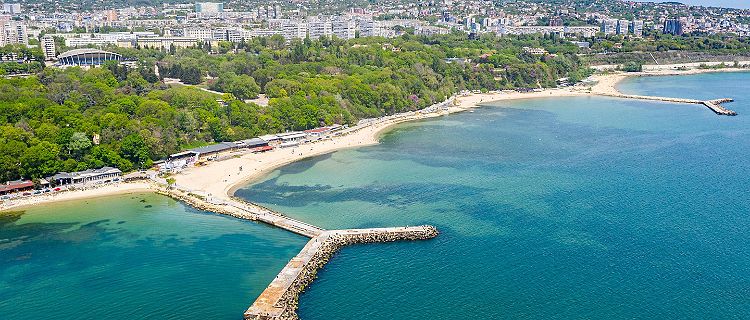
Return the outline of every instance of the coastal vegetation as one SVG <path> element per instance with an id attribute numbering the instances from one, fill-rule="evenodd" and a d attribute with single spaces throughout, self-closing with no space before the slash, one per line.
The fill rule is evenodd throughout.
<path id="1" fill-rule="evenodd" d="M 650 59 L 661 59 L 664 54 L 684 53 L 689 58 L 697 56 L 690 51 L 642 52 L 637 58 L 613 55 L 580 56 L 581 48 L 558 37 L 536 35 L 497 37 L 487 33 L 473 40 L 460 33 L 427 37 L 407 34 L 394 39 L 376 38 L 297 40 L 289 42 L 279 36 L 256 38 L 236 44 L 226 43 L 189 49 L 109 48 L 137 61 L 135 68 L 111 62 L 101 67 L 88 70 L 77 68 L 43 68 L 39 50 L 11 46 L 0 48 L 0 53 L 17 55 L 29 63 L 2 63 L 3 70 L 14 69 L 13 73 L 33 73 L 27 77 L 0 79 L 0 180 L 46 177 L 60 171 L 74 171 L 112 165 L 124 171 L 149 167 L 156 160 L 178 151 L 215 142 L 245 139 L 264 134 L 307 129 L 334 124 L 355 124 L 358 120 L 420 109 L 442 101 L 460 90 L 491 90 L 552 87 L 563 77 L 573 84 L 591 74 L 586 65 L 610 59 L 629 71 L 637 71 Z M 674 48 L 701 50 L 701 54 L 745 52 L 750 48 L 745 40 L 727 44 L 724 49 L 707 49 L 692 37 L 665 37 L 680 43 Z M 524 48 L 543 48 L 550 54 L 538 55 L 527 53 Z M 269 99 L 267 104 L 260 105 L 251 100 L 262 94 Z M 166 85 L 163 78 L 178 78 L 183 85 Z M 219 91 L 220 95 L 201 90 L 203 88 Z"/>
<path id="2" fill-rule="evenodd" d="M 29 77 L 1 79 L 0 87 L 0 180 L 46 177 L 60 171 L 76 171 L 108 165 L 127 171 L 151 166 L 152 161 L 183 149 L 215 142 L 244 139 L 263 134 L 306 129 L 333 124 L 354 124 L 359 119 L 420 109 L 441 101 L 460 90 L 488 90 L 555 86 L 558 78 L 580 79 L 589 73 L 576 56 L 577 47 L 561 39 L 537 36 L 498 38 L 487 36 L 471 41 L 460 33 L 433 37 L 404 36 L 396 39 L 366 38 L 349 40 L 327 39 L 285 42 L 281 37 L 257 38 L 234 47 L 222 45 L 219 53 L 213 53 L 207 48 L 173 50 L 174 54 L 148 49 L 121 49 L 121 53 L 139 60 L 137 68 L 112 63 L 87 70 L 76 68 L 46 68 Z M 553 55 L 531 55 L 523 52 L 523 46 L 543 47 Z M 166 86 L 159 77 L 179 78 L 186 86 Z M 262 93 L 270 99 L 266 107 L 247 101 Z M 227 93 L 219 96 L 190 85 L 200 85 Z"/>

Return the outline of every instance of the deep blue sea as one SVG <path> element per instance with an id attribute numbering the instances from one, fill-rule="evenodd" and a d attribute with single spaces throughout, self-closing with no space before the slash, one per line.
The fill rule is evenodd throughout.
<path id="1" fill-rule="evenodd" d="M 325 228 L 434 224 L 443 232 L 438 238 L 427 241 L 351 246 L 336 255 L 301 297 L 300 316 L 306 319 L 750 319 L 750 73 L 631 79 L 619 87 L 625 92 L 701 98 L 733 97 L 737 102 L 726 105 L 740 114 L 736 117 L 720 117 L 701 106 L 588 97 L 529 100 L 499 103 L 470 112 L 399 126 L 383 136 L 381 145 L 337 152 L 285 166 L 237 194 Z M 196 210 L 159 195 L 118 196 L 40 206 L 15 214 L 0 214 L 0 320 L 57 319 L 215 319 L 237 320 L 291 257 L 301 249 L 307 239 L 279 229 Z"/>
<path id="2" fill-rule="evenodd" d="M 738 101 L 726 106 L 739 112 L 739 117 L 719 117 L 703 106 L 585 97 L 528 100 L 498 103 L 478 110 L 427 121 L 402 125 L 382 137 L 382 144 L 308 159 L 280 169 L 237 194 L 260 202 L 298 218 L 329 228 L 434 224 L 443 232 L 435 241 L 366 245 L 345 248 L 319 273 L 320 277 L 301 297 L 300 315 L 306 320 L 323 319 L 750 319 L 750 73 L 631 79 L 619 87 L 626 92 L 681 97 L 706 98 L 732 97 Z"/>

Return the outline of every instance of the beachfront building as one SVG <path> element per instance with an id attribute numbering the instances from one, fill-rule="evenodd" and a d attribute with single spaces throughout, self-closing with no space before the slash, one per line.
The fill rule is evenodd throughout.
<path id="1" fill-rule="evenodd" d="M 268 142 L 262 139 L 258 138 L 254 138 L 250 139 L 242 140 L 234 142 L 237 147 L 240 148 L 247 148 L 249 149 L 261 147 L 268 146 Z"/>
<path id="2" fill-rule="evenodd" d="M 233 142 L 223 142 L 202 147 L 194 148 L 183 152 L 172 154 L 162 161 L 155 162 L 154 165 L 162 172 L 178 172 L 191 165 L 198 163 L 203 160 L 216 160 L 222 153 L 226 153 L 242 149 L 250 149 L 253 151 L 267 151 L 272 149 L 266 141 L 260 138 L 253 138 L 251 139 L 241 140 Z"/>
<path id="3" fill-rule="evenodd" d="M 285 133 L 275 135 L 279 138 L 280 143 L 279 147 L 290 147 L 299 145 L 308 135 L 304 132 L 291 132 Z"/>
<path id="4" fill-rule="evenodd" d="M 177 172 L 198 161 L 199 153 L 192 151 L 185 151 L 179 153 L 173 154 L 168 157 L 163 161 L 158 161 L 153 164 L 158 167 L 160 172 Z"/>
<path id="5" fill-rule="evenodd" d="M 324 136 L 331 131 L 331 129 L 327 127 L 323 127 L 319 128 L 313 129 L 303 131 L 312 138 L 319 138 Z"/>
<path id="6" fill-rule="evenodd" d="M 310 138 L 316 138 L 318 139 L 329 135 L 344 128 L 342 125 L 335 124 L 335 125 L 317 128 L 304 131 Z"/>
<path id="7" fill-rule="evenodd" d="M 116 168 L 110 167 L 103 167 L 98 169 L 90 169 L 83 171 L 69 173 L 65 172 L 61 172 L 51 177 L 51 179 L 57 185 L 87 184 L 92 183 L 103 183 L 117 181 L 122 175 L 122 171 Z"/>
<path id="8" fill-rule="evenodd" d="M 6 195 L 20 192 L 33 190 L 35 184 L 30 180 L 19 180 L 15 181 L 9 181 L 3 184 L 0 184 L 0 195 Z"/>
<path id="9" fill-rule="evenodd" d="M 221 153 L 229 152 L 236 149 L 237 145 L 232 142 L 223 142 L 219 143 L 202 147 L 201 147 L 188 150 L 198 154 L 198 160 L 213 160 L 217 158 Z"/>
<path id="10" fill-rule="evenodd" d="M 268 142 L 260 138 L 253 138 L 251 139 L 243 140 L 234 142 L 240 148 L 244 148 L 248 149 L 254 153 L 259 153 L 273 150 L 274 146 L 270 146 Z"/>
<path id="11" fill-rule="evenodd" d="M 259 137 L 259 139 L 263 140 L 269 145 L 277 145 L 281 143 L 280 139 L 277 135 L 269 134 L 268 135 L 264 135 Z"/>

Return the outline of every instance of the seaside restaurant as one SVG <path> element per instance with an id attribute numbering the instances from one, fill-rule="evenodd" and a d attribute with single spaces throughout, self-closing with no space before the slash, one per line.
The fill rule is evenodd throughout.
<path id="1" fill-rule="evenodd" d="M 185 152 L 176 153 L 168 156 L 166 160 L 159 162 L 153 163 L 158 167 L 161 172 L 173 172 L 178 171 L 194 163 L 198 160 L 199 153 L 192 151 L 183 151 Z"/>
<path id="2" fill-rule="evenodd" d="M 281 141 L 279 137 L 275 135 L 271 134 L 267 134 L 269 135 L 263 135 L 258 138 L 264 141 L 269 145 L 275 145 L 273 146 L 280 144 Z"/>
<path id="3" fill-rule="evenodd" d="M 83 171 L 69 173 L 65 172 L 61 172 L 55 175 L 50 178 L 58 185 L 84 184 L 89 183 L 93 183 L 117 181 L 122 176 L 122 171 L 116 168 L 110 167 L 103 167 L 98 169 L 90 169 Z"/>
<path id="4" fill-rule="evenodd" d="M 14 193 L 33 190 L 35 184 L 30 180 L 19 180 L 15 181 L 9 181 L 3 184 L 0 184 L 0 195 L 6 195 Z"/>
<path id="5" fill-rule="evenodd" d="M 221 153 L 231 151 L 238 148 L 237 144 L 233 142 L 223 142 L 193 149 L 188 150 L 198 154 L 198 159 L 205 160 L 213 160 L 217 158 Z"/>
<path id="6" fill-rule="evenodd" d="M 254 138 L 250 139 L 242 140 L 234 142 L 237 147 L 242 148 L 246 148 L 250 149 L 268 146 L 268 142 L 262 139 L 258 138 Z"/>
<path id="7" fill-rule="evenodd" d="M 276 135 L 282 143 L 278 146 L 282 148 L 296 146 L 307 137 L 307 133 L 303 132 L 290 132 L 288 133 L 284 133 Z"/>

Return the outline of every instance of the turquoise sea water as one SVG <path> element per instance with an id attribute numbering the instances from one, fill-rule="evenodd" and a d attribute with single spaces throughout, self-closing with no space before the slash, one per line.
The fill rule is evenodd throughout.
<path id="1" fill-rule="evenodd" d="M 739 117 L 719 117 L 700 106 L 595 98 L 542 99 L 512 102 L 429 121 L 402 125 L 384 136 L 382 145 L 338 152 L 287 166 L 237 193 L 327 228 L 435 224 L 443 233 L 432 241 L 363 245 L 346 248 L 327 265 L 301 299 L 300 315 L 307 319 L 750 319 L 750 180 L 748 160 L 750 153 L 750 73 L 633 79 L 619 87 L 627 92 L 703 98 L 732 97 L 738 101 L 726 106 L 739 112 Z M 240 319 L 242 313 L 307 239 L 278 229 L 192 209 L 170 199 L 154 195 L 125 195 L 35 207 L 19 215 L 0 214 L 0 319 Z"/>
<path id="2" fill-rule="evenodd" d="M 434 224 L 443 234 L 430 241 L 345 247 L 321 272 L 319 278 L 301 297 L 300 314 L 305 320 L 322 319 L 750 319 L 750 89 L 750 73 L 633 79 L 621 85 L 623 92 L 702 98 L 734 97 L 738 102 L 726 105 L 740 114 L 736 117 L 720 117 L 701 106 L 587 97 L 515 101 L 428 121 L 403 125 L 383 136 L 381 145 L 339 152 L 303 161 L 279 169 L 263 180 L 238 191 L 238 195 L 257 201 L 301 219 L 329 228 Z"/>
<path id="3" fill-rule="evenodd" d="M 151 194 L 136 194 L 69 202 L 28 209 L 21 215 L 0 214 L 0 320 L 53 319 L 241 319 L 244 311 L 283 267 L 305 244 L 304 238 L 279 229 L 196 210 L 167 198 Z"/>

